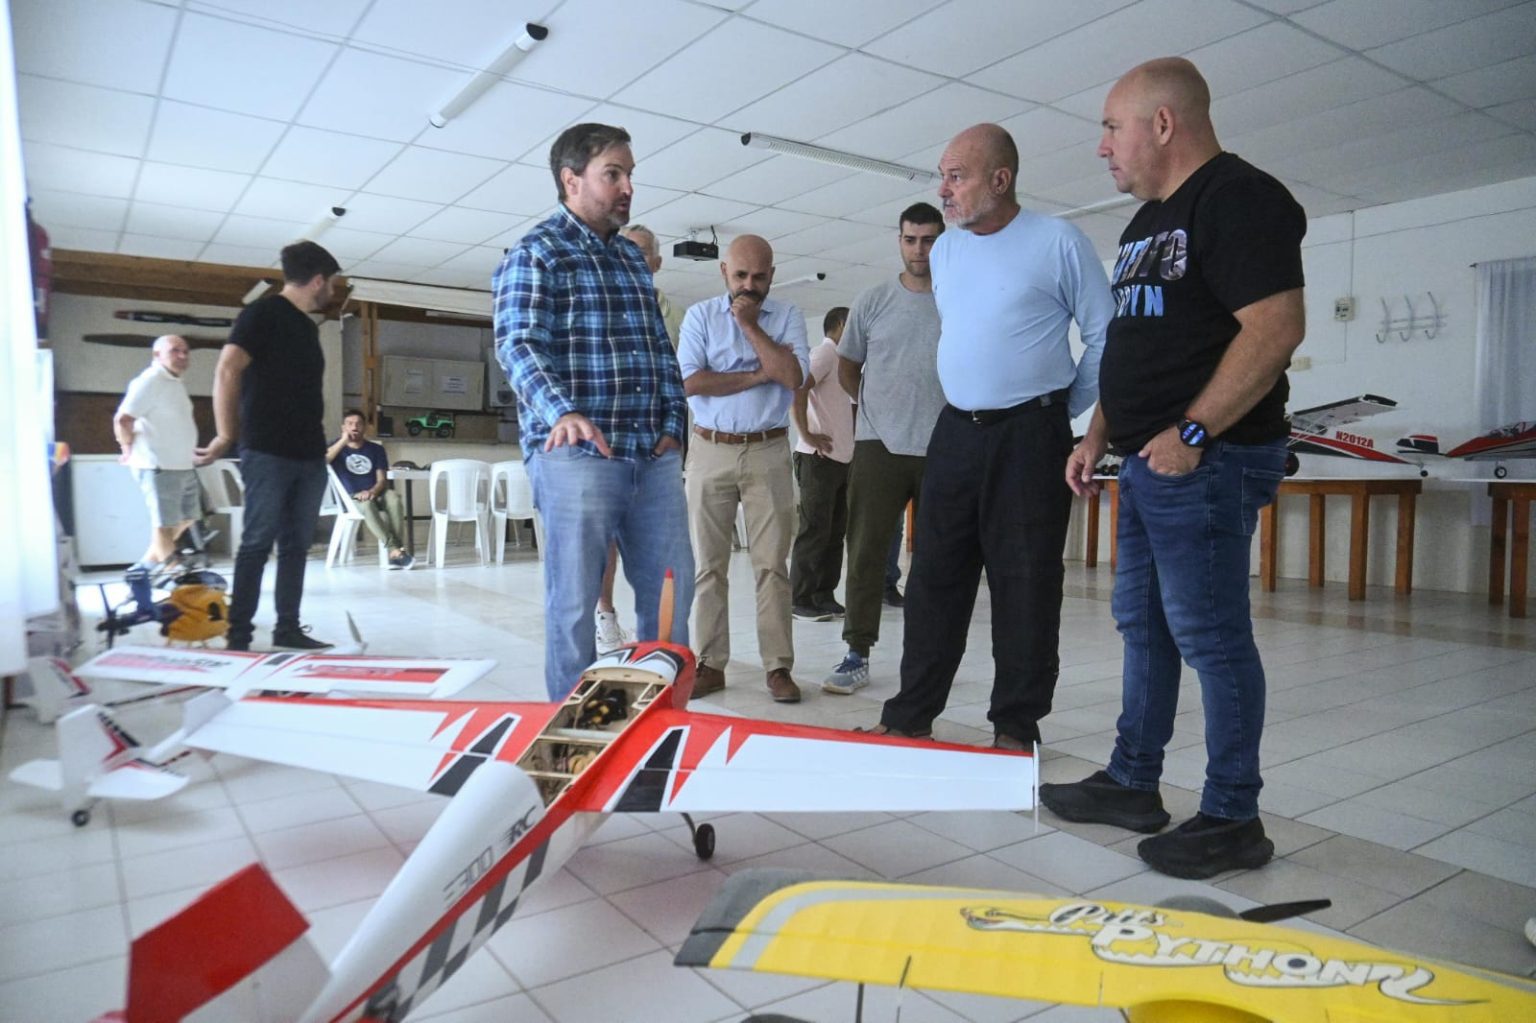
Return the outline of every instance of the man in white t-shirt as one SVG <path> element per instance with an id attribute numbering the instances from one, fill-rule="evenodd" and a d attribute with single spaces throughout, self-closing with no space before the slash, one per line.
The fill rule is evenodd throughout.
<path id="1" fill-rule="evenodd" d="M 853 404 L 839 382 L 837 349 L 848 315 L 847 306 L 830 309 L 824 318 L 824 341 L 810 352 L 810 373 L 793 397 L 791 412 L 798 436 L 792 459 L 794 476 L 799 486 L 799 520 L 791 552 L 790 575 L 793 617 L 807 621 L 828 621 L 843 617 L 844 609 L 833 593 L 842 576 L 843 546 L 847 523 L 848 464 L 853 456 Z"/>
<path id="2" fill-rule="evenodd" d="M 124 574 L 142 613 L 154 603 L 149 579 L 155 569 L 172 557 L 178 536 L 201 515 L 201 499 L 193 460 L 198 438 L 191 401 L 182 378 L 189 364 L 189 348 L 185 338 L 168 334 L 152 343 L 153 363 L 131 382 L 113 420 L 114 433 L 121 449 L 120 461 L 132 469 L 148 504 L 152 530 L 149 545 L 141 560 Z"/>

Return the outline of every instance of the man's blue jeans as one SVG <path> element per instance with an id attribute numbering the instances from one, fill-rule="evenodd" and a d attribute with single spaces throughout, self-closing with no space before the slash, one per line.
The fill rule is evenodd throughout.
<path id="1" fill-rule="evenodd" d="M 1187 476 L 1169 477 L 1152 472 L 1142 457 L 1127 457 L 1119 472 L 1118 564 L 1111 607 L 1124 643 L 1123 706 L 1108 774 L 1117 781 L 1136 789 L 1156 790 L 1162 770 L 1164 750 L 1175 726 L 1182 658 L 1199 674 L 1206 725 L 1207 772 L 1200 810 L 1207 815 L 1240 821 L 1258 816 L 1259 754 L 1267 685 L 1253 637 L 1249 598 L 1250 543 L 1260 509 L 1273 501 L 1284 473 L 1285 443 L 1242 446 L 1217 441 L 1207 449 L 1198 467 Z"/>
<path id="2" fill-rule="evenodd" d="M 244 448 L 240 458 L 240 472 L 244 487 L 244 523 L 240 548 L 236 556 L 230 608 L 229 640 L 250 642 L 266 563 L 275 542 L 277 549 L 277 572 L 274 593 L 277 631 L 298 630 L 307 556 L 317 523 L 318 513 L 328 480 L 324 459 L 298 460 Z"/>
<path id="3" fill-rule="evenodd" d="M 545 550 L 543 555 L 546 613 L 545 675 L 550 699 L 560 699 L 570 692 L 596 657 L 593 613 L 600 591 L 610 541 L 617 540 L 625 575 L 636 596 L 637 638 L 646 642 L 657 638 L 660 595 L 665 573 L 670 568 L 674 578 L 676 605 L 670 642 L 686 646 L 695 575 L 681 471 L 683 458 L 677 449 L 637 462 L 589 455 L 574 447 L 561 447 L 548 452 L 535 452 L 527 461 L 535 503 L 543 519 Z"/>

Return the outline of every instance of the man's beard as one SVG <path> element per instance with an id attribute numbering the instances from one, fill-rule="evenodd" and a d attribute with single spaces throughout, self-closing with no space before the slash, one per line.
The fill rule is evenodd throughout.
<path id="1" fill-rule="evenodd" d="M 756 292 L 749 288 L 742 288 L 731 292 L 731 297 L 733 301 L 738 298 L 746 296 L 760 303 L 766 296 Z"/>

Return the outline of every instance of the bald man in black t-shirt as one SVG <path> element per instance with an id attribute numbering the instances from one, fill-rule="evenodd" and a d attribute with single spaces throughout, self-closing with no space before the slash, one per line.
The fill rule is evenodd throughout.
<path id="1" fill-rule="evenodd" d="M 1182 660 L 1199 675 L 1206 723 L 1207 772 L 1199 813 L 1170 833 L 1141 841 L 1137 852 L 1155 869 L 1175 876 L 1201 879 L 1225 870 L 1262 866 L 1274 853 L 1258 815 L 1259 749 L 1264 717 L 1265 676 L 1253 638 L 1249 601 L 1249 551 L 1259 509 L 1272 501 L 1284 472 L 1286 365 L 1304 335 L 1300 244 L 1307 226 L 1304 212 L 1279 181 L 1220 148 L 1209 118 L 1210 90 L 1192 63 L 1178 57 L 1141 64 L 1117 82 L 1106 100 L 1100 148 L 1118 187 L 1145 202 L 1124 232 L 1111 280 L 1116 302 L 1100 372 L 1101 400 L 1086 436 L 1068 459 L 1067 482 L 1077 494 L 1097 494 L 1092 469 L 1108 447 L 1122 455 L 1113 613 L 1125 644 L 1122 711 L 1108 768 L 1078 783 L 1041 786 L 1040 801 L 1065 819 L 1106 823 L 1144 832 L 1158 831 L 1170 821 L 1158 793 L 1164 750 L 1173 732 Z"/>

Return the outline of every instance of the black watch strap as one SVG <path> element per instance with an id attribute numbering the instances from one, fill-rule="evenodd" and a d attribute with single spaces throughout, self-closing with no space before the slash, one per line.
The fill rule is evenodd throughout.
<path id="1" fill-rule="evenodd" d="M 1179 435 L 1182 443 L 1189 447 L 1200 448 L 1206 447 L 1209 441 L 1209 435 L 1204 425 L 1189 418 L 1182 418 L 1178 424 Z"/>

